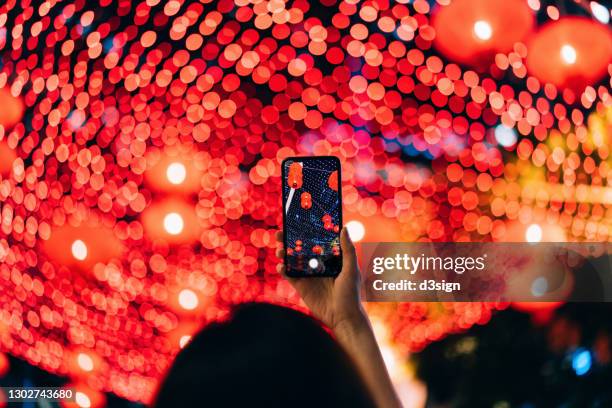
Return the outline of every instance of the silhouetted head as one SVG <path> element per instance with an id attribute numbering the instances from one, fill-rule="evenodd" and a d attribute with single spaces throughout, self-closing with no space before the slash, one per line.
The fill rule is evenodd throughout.
<path id="1" fill-rule="evenodd" d="M 295 310 L 270 304 L 253 303 L 239 306 L 227 321 L 212 324 L 203 329 L 178 355 L 161 386 L 156 401 L 156 408 L 198 407 L 374 407 L 372 400 L 352 361 L 336 341 L 313 319 Z"/>

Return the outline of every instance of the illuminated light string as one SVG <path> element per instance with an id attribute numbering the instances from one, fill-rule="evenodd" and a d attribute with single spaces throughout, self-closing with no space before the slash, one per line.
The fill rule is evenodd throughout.
<path id="1" fill-rule="evenodd" d="M 13 304 L 23 292 L 35 294 L 22 315 L 6 324 L 6 351 L 44 369 L 79 379 L 84 370 L 67 350 L 78 344 L 92 360 L 91 383 L 128 399 L 149 402 L 164 371 L 181 344 L 183 324 L 196 320 L 202 324 L 223 317 L 235 303 L 260 299 L 298 304 L 297 294 L 278 283 L 274 260 L 275 232 L 279 225 L 280 163 L 286 157 L 309 154 L 339 156 L 343 167 L 343 203 L 360 221 L 362 238 L 376 236 L 374 225 L 392 224 L 400 241 L 526 241 L 539 235 L 548 239 L 551 218 L 569 241 L 610 240 L 610 197 L 605 162 L 609 155 L 609 28 L 594 20 L 573 21 L 553 7 L 545 11 L 554 22 L 534 28 L 533 11 L 542 5 L 520 0 L 456 0 L 445 6 L 420 1 L 361 7 L 330 7 L 331 19 L 325 24 L 308 1 L 282 5 L 260 16 L 257 4 L 166 2 L 134 12 L 135 3 L 117 1 L 44 3 L 32 14 L 27 2 L 9 2 L 0 6 L 7 17 L 6 36 L 0 40 L 0 203 L 0 273 L 22 278 L 0 282 L 0 292 Z M 368 311 L 387 327 L 398 357 L 420 349 L 445 335 L 489 320 L 496 304 L 451 304 L 433 317 L 427 304 L 368 304 Z M 24 337 L 62 351 L 38 360 Z M 79 386 L 81 403 L 99 408 L 98 391 Z M 434 161 L 425 172 L 404 161 L 409 155 Z M 102 371 L 93 350 L 99 337 L 106 338 Z M 609 17 L 593 1 L 589 4 L 598 21 Z M 74 311 L 97 316 L 75 325 Z M 499 27 L 499 18 L 513 18 L 509 31 Z M 583 41 L 603 47 L 596 54 Z M 567 81 L 578 72 L 584 81 Z M 117 330 L 115 323 L 138 330 Z M 442 148 L 451 139 L 456 150 Z M 153 346 L 167 341 L 172 349 Z M 128 303 L 139 314 L 128 313 Z"/>

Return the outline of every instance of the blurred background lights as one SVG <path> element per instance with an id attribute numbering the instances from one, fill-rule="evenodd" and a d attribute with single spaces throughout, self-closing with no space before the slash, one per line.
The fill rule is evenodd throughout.
<path id="1" fill-rule="evenodd" d="M 473 30 L 475 35 L 480 39 L 484 41 L 489 40 L 492 36 L 492 27 L 487 21 L 481 20 L 474 22 L 474 25 Z"/>
<path id="2" fill-rule="evenodd" d="M 390 374 L 391 375 L 395 374 L 397 370 L 397 362 L 396 357 L 393 350 L 390 346 L 384 345 L 379 344 L 380 350 L 386 367 Z"/>
<path id="3" fill-rule="evenodd" d="M 548 290 L 548 280 L 544 277 L 538 277 L 532 282 L 531 289 L 532 295 L 535 297 L 540 297 L 544 295 Z"/>
<path id="4" fill-rule="evenodd" d="M 572 355 L 572 367 L 576 374 L 576 375 L 581 376 L 586 374 L 591 369 L 592 363 L 592 356 L 590 351 L 584 348 L 577 348 Z"/>
<path id="5" fill-rule="evenodd" d="M 197 295 L 193 291 L 189 289 L 182 289 L 178 296 L 179 305 L 186 310 L 193 310 L 198 307 L 199 301 Z"/>
<path id="6" fill-rule="evenodd" d="M 75 394 L 75 403 L 81 408 L 90 408 L 91 406 L 91 401 L 89 397 L 84 393 L 78 390 Z"/>
<path id="7" fill-rule="evenodd" d="M 72 254 L 74 258 L 80 261 L 82 261 L 86 259 L 88 255 L 88 248 L 84 241 L 77 239 L 72 244 L 71 248 Z"/>
<path id="8" fill-rule="evenodd" d="M 77 362 L 80 368 L 85 371 L 92 371 L 94 367 L 93 359 L 88 355 L 84 353 L 79 353 L 77 356 Z"/>
<path id="9" fill-rule="evenodd" d="M 179 346 L 180 348 L 184 348 L 189 342 L 190 341 L 192 336 L 188 335 L 184 335 L 180 337 L 179 342 Z"/>
<path id="10" fill-rule="evenodd" d="M 608 24 L 610 21 L 611 13 L 610 15 L 610 10 L 606 7 L 599 3 L 594 1 L 590 1 L 590 7 L 594 17 L 599 21 L 604 24 Z"/>
<path id="11" fill-rule="evenodd" d="M 167 169 L 166 174 L 167 178 L 169 182 L 175 185 L 180 185 L 185 181 L 186 177 L 186 168 L 182 163 L 176 162 L 170 164 Z"/>
<path id="12" fill-rule="evenodd" d="M 317 259 L 315 258 L 311 258 L 309 261 L 309 267 L 312 269 L 316 269 L 318 267 L 319 263 Z"/>
<path id="13" fill-rule="evenodd" d="M 365 234 L 365 227 L 361 222 L 356 220 L 348 221 L 345 226 L 347 229 L 351 239 L 354 242 L 359 242 L 364 238 Z"/>
<path id="14" fill-rule="evenodd" d="M 525 238 L 527 242 L 533 242 L 531 243 L 540 242 L 542 239 L 543 233 L 542 229 L 539 225 L 535 224 L 533 224 L 527 227 L 525 234 Z"/>
<path id="15" fill-rule="evenodd" d="M 180 214 L 176 213 L 168 213 L 164 218 L 163 222 L 164 228 L 166 232 L 172 235 L 179 235 L 183 231 L 184 227 L 184 221 Z"/>
<path id="16" fill-rule="evenodd" d="M 351 2 L 326 2 L 331 19 L 310 1 L 283 2 L 275 11 L 261 16 L 260 4 L 242 1 L 195 2 L 110 0 L 98 3 L 69 0 L 34 7 L 26 0 L 1 2 L 0 45 L 0 275 L 20 278 L 0 280 L 0 316 L 12 315 L 21 303 L 20 323 L 1 327 L 3 350 L 45 370 L 62 375 L 67 362 L 82 376 L 72 346 L 81 344 L 95 367 L 88 375 L 89 390 L 78 388 L 96 408 L 101 388 L 134 401 L 150 402 L 157 384 L 181 343 L 181 337 L 223 316 L 237 303 L 258 300 L 298 305 L 300 296 L 278 281 L 274 234 L 280 223 L 280 162 L 286 157 L 311 153 L 338 156 L 345 171 L 342 188 L 348 232 L 355 241 L 493 241 L 610 240 L 609 148 L 612 111 L 609 86 L 612 43 L 601 0 L 579 2 L 596 17 L 585 17 L 538 0 L 481 0 L 369 2 L 358 8 Z M 368 314 L 378 317 L 389 334 L 389 347 L 398 346 L 397 362 L 449 333 L 487 322 L 499 305 L 484 303 L 468 308 L 452 303 L 442 311 L 429 304 L 367 304 Z M 172 339 L 162 351 L 155 346 L 167 333 Z M 564 44 L 573 47 L 568 63 L 561 54 Z M 137 354 L 152 364 L 133 364 Z M 38 358 L 44 347 L 58 352 Z M 84 312 L 97 318 L 79 320 Z"/>
<path id="17" fill-rule="evenodd" d="M 577 57 L 576 49 L 571 45 L 568 44 L 564 44 L 561 48 L 560 52 L 562 58 L 565 63 L 570 65 L 576 63 Z"/>
<path id="18" fill-rule="evenodd" d="M 494 131 L 495 139 L 501 146 L 506 147 L 510 147 L 515 145 L 517 141 L 517 136 L 516 132 L 514 128 L 510 128 L 502 124 L 496 126 Z"/>

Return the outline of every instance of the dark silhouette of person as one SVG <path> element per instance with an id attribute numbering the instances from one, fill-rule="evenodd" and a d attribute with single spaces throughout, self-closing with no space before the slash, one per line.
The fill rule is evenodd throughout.
<path id="1" fill-rule="evenodd" d="M 369 321 L 360 303 L 360 275 L 354 247 L 345 228 L 341 234 L 342 270 L 337 277 L 293 278 L 285 277 L 284 265 L 279 265 L 279 271 L 296 289 L 317 320 L 293 309 L 269 304 L 253 303 L 237 306 L 226 321 L 210 324 L 197 334 L 178 355 L 159 388 L 155 401 L 155 408 L 212 407 L 281 407 L 285 408 L 316 407 L 364 407 L 399 408 L 401 405 L 388 374 Z M 276 256 L 284 257 L 284 250 L 280 247 Z M 282 241 L 282 233 L 278 232 L 277 240 Z"/>

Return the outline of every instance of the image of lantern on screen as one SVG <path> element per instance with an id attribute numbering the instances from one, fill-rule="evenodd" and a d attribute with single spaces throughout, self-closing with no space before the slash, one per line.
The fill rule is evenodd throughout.
<path id="1" fill-rule="evenodd" d="M 339 181 L 338 162 L 332 158 L 317 158 L 303 161 L 286 161 L 284 165 L 283 202 L 285 214 L 285 245 L 287 257 L 287 269 L 289 273 L 294 272 L 309 274 L 326 274 L 336 267 L 334 258 L 339 258 L 340 254 L 339 233 L 341 228 L 340 199 L 338 188 Z"/>

